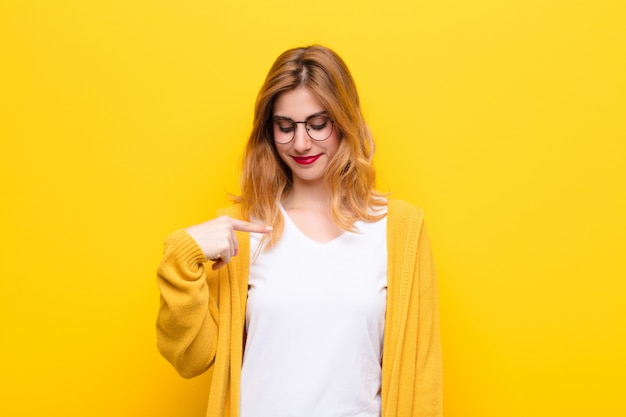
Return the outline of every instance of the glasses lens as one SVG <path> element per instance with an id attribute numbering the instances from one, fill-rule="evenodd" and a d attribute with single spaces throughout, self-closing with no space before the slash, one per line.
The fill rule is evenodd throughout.
<path id="1" fill-rule="evenodd" d="M 314 140 L 321 141 L 328 139 L 333 131 L 333 123 L 326 115 L 319 115 L 306 120 L 306 131 L 310 138 Z M 272 130 L 274 141 L 280 144 L 285 144 L 291 142 L 295 136 L 295 132 L 297 128 L 297 124 L 305 122 L 295 122 L 289 119 L 276 119 L 272 121 Z"/>
<path id="2" fill-rule="evenodd" d="M 320 141 L 328 139 L 332 133 L 333 129 L 333 124 L 330 119 L 326 116 L 317 116 L 307 120 L 306 128 L 309 135 L 312 139 Z"/>
<path id="3" fill-rule="evenodd" d="M 279 119 L 273 121 L 273 135 L 275 142 L 280 143 L 287 143 L 291 141 L 294 136 L 295 130 L 295 124 L 289 120 Z"/>

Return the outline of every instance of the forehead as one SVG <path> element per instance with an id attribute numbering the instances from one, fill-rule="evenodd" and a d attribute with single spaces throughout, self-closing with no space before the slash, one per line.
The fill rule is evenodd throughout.
<path id="1" fill-rule="evenodd" d="M 299 87 L 295 89 L 288 91 L 280 95 L 276 100 L 274 104 L 273 113 L 274 116 L 280 116 L 289 118 L 293 120 L 303 120 L 313 114 L 326 110 L 321 104 L 315 95 L 308 89 L 304 87 Z"/>

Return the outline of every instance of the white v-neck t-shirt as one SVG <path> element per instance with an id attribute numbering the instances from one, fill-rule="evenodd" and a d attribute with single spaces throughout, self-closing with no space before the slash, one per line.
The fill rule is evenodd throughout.
<path id="1" fill-rule="evenodd" d="M 247 331 L 241 381 L 241 417 L 381 417 L 381 363 L 386 301 L 387 275 L 386 218 L 372 223 L 356 221 L 358 233 L 346 232 L 330 242 L 320 243 L 309 238 L 301 232 L 281 206 L 285 222 L 284 232 L 277 244 L 268 251 L 261 251 L 250 267 L 246 322 Z M 254 256 L 262 235 L 252 232 L 250 252 Z"/>

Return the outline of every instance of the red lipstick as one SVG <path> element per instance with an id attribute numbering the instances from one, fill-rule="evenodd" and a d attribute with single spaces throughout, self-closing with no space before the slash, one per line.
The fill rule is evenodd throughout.
<path id="1" fill-rule="evenodd" d="M 293 156 L 293 159 L 299 164 L 303 165 L 307 165 L 311 164 L 317 160 L 321 155 L 322 154 L 318 154 L 318 155 L 309 156 L 297 157 Z"/>

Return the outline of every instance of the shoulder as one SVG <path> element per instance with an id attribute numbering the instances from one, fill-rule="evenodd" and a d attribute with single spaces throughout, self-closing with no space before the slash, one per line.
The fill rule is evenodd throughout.
<path id="1" fill-rule="evenodd" d="M 387 228 L 387 236 L 389 242 L 395 242 L 399 243 L 403 242 L 402 245 L 412 244 L 418 241 L 422 233 L 423 227 L 424 211 L 420 208 L 401 200 L 390 199 L 388 203 Z"/>
<path id="2" fill-rule="evenodd" d="M 410 221 L 420 223 L 423 221 L 424 213 L 423 209 L 420 208 L 402 200 L 394 199 L 390 199 L 388 202 L 388 222 L 394 224 L 405 224 Z"/>

